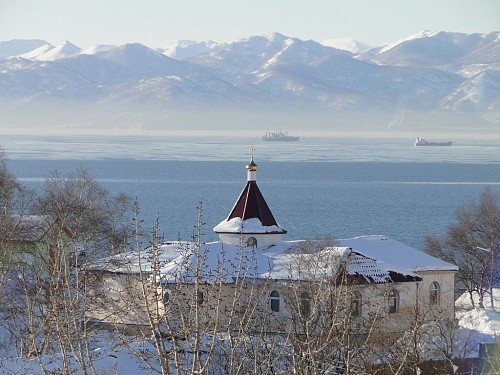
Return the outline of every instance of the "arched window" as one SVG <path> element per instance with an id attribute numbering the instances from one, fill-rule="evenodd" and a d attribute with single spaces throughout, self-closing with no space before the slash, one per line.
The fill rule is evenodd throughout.
<path id="1" fill-rule="evenodd" d="M 165 291 L 163 295 L 163 303 L 166 304 L 169 302 L 170 296 L 168 291 Z"/>
<path id="2" fill-rule="evenodd" d="M 388 299 L 388 313 L 391 314 L 397 313 L 399 310 L 399 294 L 397 290 L 393 289 L 392 289 L 389 294 Z"/>
<path id="3" fill-rule="evenodd" d="M 309 295 L 307 292 L 303 292 L 300 296 L 300 314 L 304 317 L 308 317 L 310 314 L 310 302 Z"/>
<path id="4" fill-rule="evenodd" d="M 198 291 L 196 296 L 197 298 L 197 304 L 199 305 L 203 304 L 204 300 L 204 296 L 203 292 L 199 291 Z"/>
<path id="5" fill-rule="evenodd" d="M 249 237 L 247 241 L 247 245 L 248 247 L 252 247 L 256 248 L 257 246 L 257 239 L 254 237 Z"/>
<path id="6" fill-rule="evenodd" d="M 280 310 L 280 296 L 278 292 L 279 291 L 273 290 L 270 294 L 270 304 L 271 310 L 275 312 L 279 312 Z"/>
<path id="7" fill-rule="evenodd" d="M 440 302 L 440 286 L 438 282 L 434 281 L 430 286 L 430 304 L 432 305 L 441 303 Z"/>
<path id="8" fill-rule="evenodd" d="M 357 317 L 361 316 L 362 314 L 362 297 L 360 291 L 356 291 L 352 293 L 351 298 L 351 312 L 352 316 Z"/>

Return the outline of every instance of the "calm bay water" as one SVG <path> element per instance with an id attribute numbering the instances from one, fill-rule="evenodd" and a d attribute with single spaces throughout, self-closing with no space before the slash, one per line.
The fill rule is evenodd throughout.
<path id="1" fill-rule="evenodd" d="M 206 240 L 215 240 L 211 229 L 227 216 L 246 181 L 245 165 L 249 160 L 248 145 L 255 144 L 255 160 L 259 166 L 257 177 L 258 184 L 277 220 L 288 232 L 286 239 L 329 237 L 340 238 L 371 234 L 383 234 L 421 249 L 425 235 L 439 235 L 445 232 L 459 206 L 477 199 L 487 185 L 500 193 L 500 145 L 494 141 L 456 141 L 453 147 L 412 147 L 409 139 L 302 138 L 298 143 L 266 143 L 252 138 L 220 137 L 191 138 L 183 137 L 77 137 L 46 137 L 2 136 L 0 143 L 5 149 L 11 170 L 22 183 L 34 187 L 41 186 L 51 171 L 56 170 L 65 175 L 83 167 L 113 193 L 123 192 L 139 201 L 145 229 L 151 226 L 158 215 L 163 233 L 167 239 L 190 238 L 196 219 L 198 202 L 202 201 Z"/>

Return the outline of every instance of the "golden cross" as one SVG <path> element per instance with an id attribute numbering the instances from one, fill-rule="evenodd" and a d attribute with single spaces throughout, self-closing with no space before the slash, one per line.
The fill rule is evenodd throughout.
<path id="1" fill-rule="evenodd" d="M 253 160 L 255 148 L 253 145 L 249 148 L 249 150 L 251 153 L 252 160 Z"/>

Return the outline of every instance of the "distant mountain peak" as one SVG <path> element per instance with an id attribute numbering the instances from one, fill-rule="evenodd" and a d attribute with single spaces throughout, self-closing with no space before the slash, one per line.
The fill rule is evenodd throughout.
<path id="1" fill-rule="evenodd" d="M 439 32 L 427 30 L 421 30 L 402 39 L 400 39 L 395 42 L 388 44 L 380 49 L 380 53 L 383 53 L 392 49 L 399 45 L 412 40 L 426 38 L 432 37 L 439 33 Z"/>
<path id="2" fill-rule="evenodd" d="M 64 43 L 46 51 L 38 56 L 34 57 L 36 60 L 45 61 L 54 61 L 58 59 L 70 57 L 80 53 L 81 48 L 66 40 Z"/>
<path id="3" fill-rule="evenodd" d="M 154 50 L 140 43 L 128 43 L 114 48 L 109 49 L 98 52 L 98 55 L 121 65 L 127 65 L 131 64 L 137 67 L 143 66 L 145 64 L 151 64 L 154 60 L 158 64 L 169 58 L 161 53 Z"/>
<path id="4" fill-rule="evenodd" d="M 163 50 L 163 54 L 169 57 L 178 59 L 183 60 L 191 58 L 208 52 L 217 46 L 219 44 L 211 40 L 207 41 L 200 42 L 189 40 L 179 40 L 169 46 Z"/>
<path id="5" fill-rule="evenodd" d="M 345 37 L 338 38 L 330 38 L 322 41 L 323 45 L 339 49 L 348 51 L 352 53 L 357 53 L 365 51 L 371 48 L 368 44 L 361 42 L 351 38 Z"/>
<path id="6" fill-rule="evenodd" d="M 408 66 L 447 66 L 452 64 L 473 63 L 482 64 L 498 62 L 498 47 L 495 46 L 496 35 L 494 33 L 486 34 L 469 34 L 456 32 L 434 31 L 424 30 L 409 36 L 394 43 L 385 46 L 375 51 L 371 51 L 360 58 L 385 65 Z"/>
<path id="7" fill-rule="evenodd" d="M 155 111 L 194 105 L 198 108 L 210 108 L 215 105 L 230 109 L 259 107 L 266 108 L 320 109 L 338 111 L 386 111 L 394 108 L 405 111 L 446 111 L 465 112 L 476 119 L 481 118 L 500 123 L 498 116 L 500 75 L 499 70 L 498 31 L 487 34 L 467 34 L 424 30 L 390 45 L 360 52 L 360 43 L 350 38 L 337 38 L 321 44 L 313 40 L 303 40 L 274 32 L 259 36 L 253 36 L 230 43 L 200 42 L 180 40 L 164 50 L 152 49 L 136 42 L 117 46 L 99 45 L 83 50 L 68 41 L 55 47 L 48 43 L 0 42 L 0 52 L 10 56 L 15 47 L 21 51 L 32 51 L 22 59 L 1 59 L 0 64 L 0 110 L 5 102 L 12 108 L 22 108 L 26 105 L 77 103 L 111 106 L 117 110 L 134 108 Z"/>
<path id="8" fill-rule="evenodd" d="M 456 38 L 455 43 L 459 43 L 458 39 L 461 37 L 467 37 L 474 34 L 467 34 L 455 32 L 435 31 L 427 30 L 423 30 L 416 33 L 412 34 L 405 38 L 399 40 L 393 43 L 387 45 L 381 48 L 380 53 L 384 53 L 400 45 L 405 43 L 423 39 L 436 38 L 444 38 L 452 40 Z"/>
<path id="9" fill-rule="evenodd" d="M 429 37 L 432 37 L 442 32 L 440 31 L 426 30 L 422 30 L 412 35 L 411 35 L 407 38 L 408 40 L 413 39 Z"/>
<path id="10" fill-rule="evenodd" d="M 37 39 L 13 39 L 15 40 L 4 41 L 0 41 L 0 59 L 4 59 L 7 58 L 17 56 L 28 53 L 45 45 L 49 45 L 52 49 L 53 46 L 49 43 L 43 40 Z"/>
<path id="11" fill-rule="evenodd" d="M 53 45 L 49 44 L 45 44 L 29 52 L 22 54 L 21 54 L 17 56 L 23 58 L 28 59 L 35 59 L 39 56 L 53 49 L 54 47 Z"/>
<path id="12" fill-rule="evenodd" d="M 114 45 L 98 44 L 85 49 L 80 52 L 80 54 L 91 55 L 101 52 L 104 52 L 109 51 L 115 48 L 117 48 L 118 47 Z"/>
<path id="13" fill-rule="evenodd" d="M 282 42 L 287 39 L 292 39 L 280 33 L 276 32 L 270 32 L 264 34 L 263 37 L 271 41 L 276 42 Z"/>

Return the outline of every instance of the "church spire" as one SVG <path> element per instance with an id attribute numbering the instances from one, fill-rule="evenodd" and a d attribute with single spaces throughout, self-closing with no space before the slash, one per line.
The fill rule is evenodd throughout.
<path id="1" fill-rule="evenodd" d="M 251 159 L 250 163 L 246 166 L 247 172 L 247 181 L 256 181 L 257 164 L 254 161 L 254 153 L 255 149 L 254 146 L 251 146 L 249 150 L 250 150 L 251 154 Z"/>
<path id="2" fill-rule="evenodd" d="M 238 239 L 242 235 L 251 235 L 255 237 L 260 237 L 262 244 L 269 244 L 281 241 L 281 234 L 285 234 L 287 231 L 281 228 L 275 219 L 260 190 L 257 185 L 256 180 L 257 165 L 254 160 L 254 146 L 250 147 L 251 155 L 251 159 L 248 165 L 246 165 L 247 175 L 247 183 L 233 207 L 227 218 L 217 225 L 213 230 L 220 235 L 221 240 L 231 240 L 231 233 Z"/>

